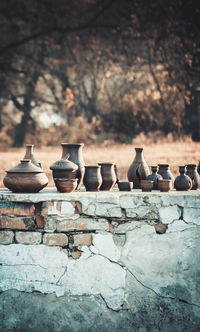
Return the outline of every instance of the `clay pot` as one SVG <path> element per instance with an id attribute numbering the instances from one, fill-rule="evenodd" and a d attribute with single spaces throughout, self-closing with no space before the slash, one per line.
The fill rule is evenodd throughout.
<path id="1" fill-rule="evenodd" d="M 174 186 L 177 191 L 186 191 L 192 188 L 192 182 L 191 178 L 187 175 L 185 174 L 186 170 L 186 166 L 179 166 L 179 169 L 180 175 L 176 177 L 175 181 L 174 182 Z"/>
<path id="2" fill-rule="evenodd" d="M 165 179 L 171 180 L 171 189 L 173 189 L 174 185 L 174 177 L 172 173 L 171 174 L 170 165 L 168 164 L 158 164 L 159 167 L 158 174 L 160 174 L 164 180 Z"/>
<path id="3" fill-rule="evenodd" d="M 76 177 L 76 173 L 78 169 L 78 166 L 74 163 L 69 160 L 69 155 L 68 153 L 58 161 L 51 165 L 50 167 L 51 171 L 52 169 L 54 181 L 59 178 L 71 179 L 75 179 Z"/>
<path id="4" fill-rule="evenodd" d="M 118 181 L 118 187 L 120 191 L 131 191 L 132 187 L 133 187 L 133 183 L 126 181 Z"/>
<path id="5" fill-rule="evenodd" d="M 44 172 L 41 168 L 36 166 L 28 159 L 23 159 L 20 164 L 19 164 L 15 167 L 7 171 L 7 174 L 3 180 L 4 185 L 9 189 L 14 192 L 22 192 L 27 193 L 25 192 L 33 193 L 38 192 L 42 189 L 47 186 L 48 182 L 48 179 Z"/>
<path id="6" fill-rule="evenodd" d="M 190 189 L 195 190 L 200 188 L 200 177 L 197 171 L 197 168 L 195 164 L 188 164 L 187 166 L 187 170 L 186 175 L 187 175 L 191 178 L 192 182 L 192 188 Z"/>
<path id="7" fill-rule="evenodd" d="M 83 182 L 86 188 L 86 191 L 99 191 L 99 189 L 102 183 L 102 178 L 100 170 L 101 167 L 98 165 L 88 165 L 90 166 L 85 166 L 85 173 L 84 177 Z"/>
<path id="8" fill-rule="evenodd" d="M 162 179 L 163 179 L 161 175 L 157 173 L 158 171 L 158 166 L 151 166 L 152 174 L 148 175 L 146 179 L 148 180 L 152 180 L 153 182 L 153 188 L 154 190 L 158 190 L 158 181 Z"/>
<path id="9" fill-rule="evenodd" d="M 140 182 L 141 180 L 145 180 L 146 178 L 150 173 L 148 166 L 145 160 L 144 159 L 143 152 L 143 148 L 135 148 L 136 154 L 135 158 L 132 163 L 128 170 L 128 172 L 127 174 L 129 182 L 133 182 L 133 188 L 138 189 L 140 188 Z"/>
<path id="10" fill-rule="evenodd" d="M 65 178 L 54 178 L 54 180 L 57 190 L 62 193 L 68 193 L 72 192 L 76 189 L 77 185 L 77 180 L 79 179 Z"/>
<path id="11" fill-rule="evenodd" d="M 37 161 L 34 156 L 33 151 L 34 145 L 32 144 L 26 144 L 26 150 L 25 155 L 23 159 L 30 159 L 32 163 L 38 167 L 42 167 L 41 164 L 42 163 L 37 162 Z"/>
<path id="12" fill-rule="evenodd" d="M 115 171 L 114 165 L 115 164 L 106 162 L 102 162 L 97 164 L 101 166 L 100 173 L 101 171 L 102 180 L 102 184 L 100 188 L 100 190 L 112 190 L 112 189 L 115 184 L 117 180 L 116 174 Z"/>
<path id="13" fill-rule="evenodd" d="M 152 180 L 141 180 L 140 182 L 141 188 L 143 192 L 151 192 L 153 188 L 154 181 Z"/>
<path id="14" fill-rule="evenodd" d="M 161 179 L 160 181 L 159 179 L 158 187 L 161 192 L 169 192 L 171 188 L 171 181 L 173 180 L 167 179 Z"/>
<path id="15" fill-rule="evenodd" d="M 80 189 L 83 179 L 85 172 L 85 163 L 84 163 L 82 150 L 84 145 L 83 143 L 72 143 L 74 144 L 68 143 L 61 143 L 61 145 L 63 149 L 62 158 L 68 153 L 70 154 L 69 160 L 76 164 L 78 167 L 75 177 L 78 178 L 78 184 L 77 189 Z"/>
<path id="16" fill-rule="evenodd" d="M 199 173 L 200 176 L 200 160 L 197 168 L 197 172 Z"/>

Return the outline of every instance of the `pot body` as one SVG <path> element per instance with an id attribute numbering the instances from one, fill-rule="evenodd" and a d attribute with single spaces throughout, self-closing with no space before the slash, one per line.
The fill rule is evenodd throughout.
<path id="1" fill-rule="evenodd" d="M 171 174 L 170 165 L 168 164 L 158 164 L 159 168 L 158 173 L 159 174 L 163 177 L 161 178 L 168 180 L 166 179 L 171 180 L 171 189 L 173 189 L 174 185 L 174 177 L 172 173 Z"/>
<path id="2" fill-rule="evenodd" d="M 174 182 L 174 186 L 177 191 L 186 191 L 191 189 L 192 187 L 192 182 L 191 178 L 187 175 L 185 174 L 186 168 L 185 166 L 180 166 L 179 169 L 180 175 L 176 177 Z"/>
<path id="3" fill-rule="evenodd" d="M 192 182 L 192 188 L 190 189 L 195 190 L 200 188 L 200 177 L 197 171 L 197 168 L 195 164 L 188 164 L 187 166 L 187 170 L 186 175 L 187 175 L 191 178 Z"/>
<path id="4" fill-rule="evenodd" d="M 118 181 L 118 187 L 120 191 L 131 191 L 133 186 L 132 182 L 124 181 Z"/>
<path id="5" fill-rule="evenodd" d="M 200 160 L 197 168 L 197 172 L 199 173 L 200 176 Z"/>
<path id="6" fill-rule="evenodd" d="M 160 181 L 159 179 L 158 187 L 161 192 L 169 192 L 171 188 L 171 184 L 172 180 L 168 179 L 161 179 Z"/>
<path id="7" fill-rule="evenodd" d="M 75 173 L 75 178 L 78 178 L 78 184 L 77 189 L 80 189 L 81 185 L 82 184 L 85 172 L 85 165 L 83 157 L 83 148 L 84 144 L 82 143 L 73 143 L 75 144 L 67 143 L 61 143 L 61 145 L 63 149 L 62 158 L 68 153 L 69 153 L 69 160 L 76 164 L 78 166 L 78 170 Z"/>
<path id="8" fill-rule="evenodd" d="M 152 180 L 153 182 L 153 188 L 154 190 L 158 190 L 158 181 L 164 178 L 159 174 L 157 173 L 158 171 L 158 166 L 153 166 L 151 167 L 152 173 L 149 175 L 148 175 L 146 179 L 148 180 Z"/>
<path id="9" fill-rule="evenodd" d="M 63 178 L 54 178 L 54 180 L 56 187 L 58 191 L 64 193 L 68 193 L 72 192 L 76 189 L 77 185 L 77 179 Z"/>
<path id="10" fill-rule="evenodd" d="M 141 188 L 143 192 L 151 192 L 153 188 L 154 181 L 152 180 L 141 180 L 140 182 Z"/>
<path id="11" fill-rule="evenodd" d="M 115 170 L 114 165 L 113 163 L 99 163 L 97 164 L 101 166 L 100 173 L 101 171 L 102 181 L 102 185 L 100 186 L 100 190 L 112 190 L 112 189 L 115 184 L 117 180 L 116 174 Z"/>
<path id="12" fill-rule="evenodd" d="M 99 191 L 99 189 L 102 183 L 102 178 L 100 170 L 100 166 L 94 165 L 90 165 L 92 166 L 85 166 L 85 173 L 83 181 L 84 185 L 85 185 L 86 191 Z"/>
<path id="13" fill-rule="evenodd" d="M 141 180 L 145 180 L 146 178 L 150 173 L 148 166 L 144 158 L 143 153 L 143 148 L 135 148 L 136 154 L 136 155 L 133 161 L 128 170 L 127 176 L 129 182 L 133 182 L 133 188 L 135 189 L 139 189 L 140 187 L 140 182 Z"/>
<path id="14" fill-rule="evenodd" d="M 3 181 L 4 185 L 9 189 L 14 192 L 19 193 L 34 193 L 38 192 L 48 185 L 48 179 L 45 173 L 10 173 L 8 172 Z"/>

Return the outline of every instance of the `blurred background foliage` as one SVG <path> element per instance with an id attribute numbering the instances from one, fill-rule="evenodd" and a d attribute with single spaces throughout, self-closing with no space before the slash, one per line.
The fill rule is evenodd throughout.
<path id="1" fill-rule="evenodd" d="M 40 145 L 56 145 L 62 141 L 82 141 L 86 143 L 103 142 L 109 140 L 126 143 L 131 143 L 134 138 L 142 134 L 160 138 L 171 134 L 176 138 L 186 134 L 191 136 L 193 140 L 200 141 L 200 12 L 199 1 L 189 0 L 127 0 L 123 1 L 115 0 L 1 0 L 0 7 L 0 139 L 2 147 L 12 146 L 17 147 L 23 146 L 25 142 Z"/>

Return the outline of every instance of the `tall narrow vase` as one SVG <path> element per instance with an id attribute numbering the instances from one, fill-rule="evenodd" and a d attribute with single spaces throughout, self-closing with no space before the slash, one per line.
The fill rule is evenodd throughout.
<path id="1" fill-rule="evenodd" d="M 86 191 L 99 191 L 99 189 L 102 183 L 102 178 L 100 170 L 101 166 L 97 165 L 87 165 L 89 166 L 85 166 L 85 173 L 83 181 L 86 189 Z"/>
<path id="2" fill-rule="evenodd" d="M 139 189 L 141 188 L 140 183 L 141 180 L 145 180 L 146 178 L 150 173 L 148 166 L 144 158 L 143 153 L 143 148 L 135 148 L 136 154 L 136 155 L 130 167 L 129 167 L 127 175 L 129 182 L 133 182 L 133 188 L 135 189 Z"/>
<path id="3" fill-rule="evenodd" d="M 35 158 L 33 152 L 34 145 L 32 144 L 26 144 L 26 151 L 23 159 L 27 159 L 31 160 L 31 161 L 35 166 L 40 167 L 41 167 L 41 163 L 38 162 Z"/>
<path id="4" fill-rule="evenodd" d="M 112 163 L 106 162 L 102 162 L 97 164 L 101 166 L 101 168 L 102 184 L 100 188 L 100 190 L 112 190 L 112 189 L 115 184 L 117 180 L 116 174 L 115 171 L 114 164 Z"/>
<path id="5" fill-rule="evenodd" d="M 78 170 L 76 172 L 76 176 L 74 177 L 78 178 L 78 184 L 77 189 L 80 189 L 83 179 L 85 172 L 85 165 L 83 157 L 83 152 L 82 152 L 84 144 L 82 143 L 61 143 L 61 145 L 63 149 L 62 158 L 64 158 L 68 152 L 70 156 L 69 159 L 69 160 L 76 164 L 78 166 Z"/>

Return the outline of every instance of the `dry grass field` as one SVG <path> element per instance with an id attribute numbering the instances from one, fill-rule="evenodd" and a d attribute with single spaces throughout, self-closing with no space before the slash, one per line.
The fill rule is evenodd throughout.
<path id="1" fill-rule="evenodd" d="M 147 141 L 138 140 L 134 141 L 132 145 L 118 144 L 113 144 L 109 143 L 102 145 L 95 145 L 89 146 L 85 145 L 83 149 L 85 164 L 96 164 L 99 162 L 112 162 L 116 164 L 118 169 L 119 179 L 122 180 L 127 180 L 127 171 L 135 156 L 135 152 L 134 147 L 144 147 L 144 156 L 146 161 L 149 166 L 158 164 L 159 163 L 170 163 L 172 172 L 175 176 L 178 175 L 178 166 L 190 163 L 198 164 L 200 159 L 200 143 L 193 142 L 188 138 L 183 139 L 185 140 L 175 142 L 163 141 L 159 143 L 151 143 Z M 34 148 L 34 154 L 36 159 L 41 163 L 49 178 L 49 185 L 52 186 L 53 184 L 51 173 L 49 166 L 61 157 L 61 146 L 53 147 Z M 5 175 L 5 171 L 18 164 L 21 158 L 23 159 L 25 152 L 25 148 L 15 149 L 10 147 L 8 151 L 0 152 L 0 186 L 3 187 L 2 180 Z"/>

